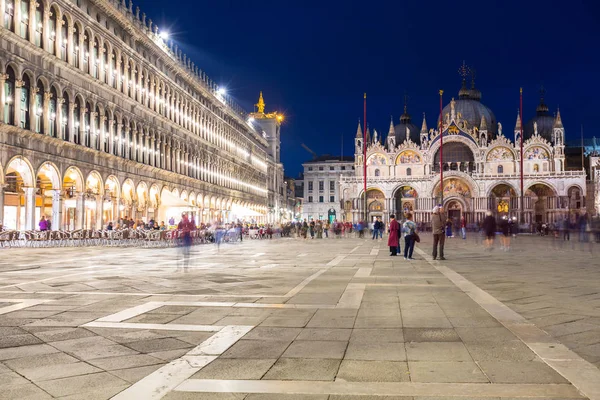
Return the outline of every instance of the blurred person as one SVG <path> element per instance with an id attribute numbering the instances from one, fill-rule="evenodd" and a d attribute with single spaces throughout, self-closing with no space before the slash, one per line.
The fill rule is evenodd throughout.
<path id="1" fill-rule="evenodd" d="M 499 228 L 502 233 L 501 240 L 501 249 L 505 251 L 509 251 L 510 247 L 510 233 L 508 217 L 507 216 L 503 216 L 499 224 Z"/>
<path id="2" fill-rule="evenodd" d="M 493 245 L 495 237 L 496 227 L 496 221 L 491 211 L 487 210 L 485 218 L 482 225 L 485 236 L 485 242 L 484 240 L 485 249 L 490 251 L 493 249 Z"/>

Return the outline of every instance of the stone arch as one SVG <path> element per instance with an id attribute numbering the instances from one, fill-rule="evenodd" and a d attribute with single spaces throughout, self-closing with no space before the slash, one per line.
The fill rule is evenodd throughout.
<path id="1" fill-rule="evenodd" d="M 469 190 L 469 196 L 477 197 L 480 191 L 478 184 L 468 175 L 464 173 L 458 172 L 451 172 L 444 175 L 444 186 L 445 188 L 449 179 L 456 179 L 461 180 L 465 182 Z M 440 189 L 440 177 L 439 175 L 434 178 L 432 182 L 431 197 L 435 198 L 435 197 L 439 195 Z"/>
<path id="2" fill-rule="evenodd" d="M 497 191 L 498 188 L 504 186 L 508 187 L 508 189 L 512 192 L 511 196 L 519 196 L 519 190 L 516 188 L 510 183 L 506 181 L 498 181 L 489 187 L 486 193 L 486 197 L 491 197 L 495 194 L 499 194 Z M 509 196 L 504 196 L 507 197 Z"/>
<path id="3" fill-rule="evenodd" d="M 121 193 L 122 193 L 121 198 L 122 202 L 129 205 L 132 204 L 135 199 L 136 199 L 135 190 L 136 187 L 132 179 L 126 179 L 123 183 L 121 187 L 122 188 Z"/>
<path id="4" fill-rule="evenodd" d="M 137 186 L 136 189 L 136 195 L 138 202 L 139 206 L 147 205 L 149 191 L 148 186 L 145 181 L 140 181 Z"/>
<path id="5" fill-rule="evenodd" d="M 121 190 L 120 183 L 119 185 L 119 180 L 113 175 L 109 175 L 105 180 L 104 191 L 105 193 L 110 195 L 110 197 L 115 198 L 120 198 Z"/>
<path id="6" fill-rule="evenodd" d="M 87 175 L 86 181 L 86 192 L 90 192 L 96 195 L 104 195 L 104 183 L 101 175 L 98 171 L 94 170 Z"/>
<path id="7" fill-rule="evenodd" d="M 551 195 L 555 196 L 559 193 L 557 189 L 552 183 L 544 181 L 534 181 L 526 186 L 525 189 L 525 195 L 527 195 L 527 192 L 533 192 L 538 196 L 542 193 L 540 192 L 536 192 L 531 189 L 535 189 L 540 188 L 544 186 L 551 190 L 550 196 Z"/>
<path id="8" fill-rule="evenodd" d="M 40 179 L 40 175 L 44 177 L 43 180 L 49 182 L 52 189 L 61 189 L 62 185 L 62 181 L 58 167 L 53 163 L 49 161 L 45 161 L 47 162 L 42 163 L 38 170 L 36 174 L 37 179 Z"/>
<path id="9" fill-rule="evenodd" d="M 156 184 L 152 184 L 149 191 L 149 195 L 150 205 L 155 208 L 159 206 L 161 204 L 160 197 L 161 192 L 158 185 Z"/>
<path id="10" fill-rule="evenodd" d="M 63 175 L 63 187 L 67 193 L 67 197 L 73 197 L 77 193 L 82 193 L 84 190 L 84 180 L 83 175 L 78 167 L 72 166 L 67 169 Z"/>
<path id="11" fill-rule="evenodd" d="M 8 183 L 8 177 L 14 173 L 18 174 L 21 180 L 24 187 L 35 187 L 34 170 L 29 160 L 22 156 L 15 156 L 7 163 L 4 175 L 5 183 Z"/>
<path id="12" fill-rule="evenodd" d="M 195 206 L 196 206 L 197 203 L 196 202 L 197 197 L 196 193 L 192 191 L 193 192 L 190 192 L 188 200 L 189 200 L 190 205 Z"/>

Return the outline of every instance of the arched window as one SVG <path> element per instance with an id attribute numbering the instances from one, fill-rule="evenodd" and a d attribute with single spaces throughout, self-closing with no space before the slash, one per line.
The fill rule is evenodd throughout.
<path id="1" fill-rule="evenodd" d="M 60 51 L 60 57 L 63 61 L 67 61 L 68 35 L 68 22 L 66 16 L 63 16 L 61 20 L 61 39 L 62 41 Z M 75 41 L 74 45 L 78 45 L 77 41 L 76 43 Z"/>
<path id="2" fill-rule="evenodd" d="M 472 150 L 465 144 L 458 142 L 451 142 L 443 144 L 443 158 L 444 170 L 452 169 L 457 171 L 459 161 L 462 165 L 468 162 L 469 170 L 465 172 L 471 172 L 475 169 L 474 156 Z M 433 169 L 436 173 L 440 171 L 439 155 L 440 150 L 439 148 L 433 158 Z"/>
<path id="3" fill-rule="evenodd" d="M 380 175 L 380 171 L 381 170 L 377 169 L 374 171 L 376 177 L 379 177 Z"/>
<path id="4" fill-rule="evenodd" d="M 109 135 L 109 123 L 108 118 L 104 118 L 103 122 L 102 123 L 102 134 L 104 145 L 104 152 L 109 153 L 110 151 L 110 141 L 111 139 Z"/>
<path id="5" fill-rule="evenodd" d="M 407 176 L 411 176 L 412 175 L 412 171 L 411 168 L 407 168 L 406 173 Z"/>
<path id="6" fill-rule="evenodd" d="M 121 91 L 123 94 L 127 93 L 126 88 L 125 84 L 124 86 L 125 78 L 125 72 L 126 68 L 125 59 L 122 55 L 121 57 L 120 68 L 120 73 Z"/>
<path id="7" fill-rule="evenodd" d="M 91 137 L 92 148 L 98 150 L 102 149 L 100 141 L 101 137 L 101 131 L 102 127 L 100 125 L 100 121 L 101 113 L 100 109 L 97 105 L 95 111 L 93 114 L 93 134 L 90 135 Z"/>
<path id="8" fill-rule="evenodd" d="M 134 129 L 134 124 L 135 123 L 131 122 L 129 127 L 127 141 L 127 145 L 129 149 L 129 159 L 132 160 L 134 159 L 134 144 L 133 137 Z"/>
<path id="9" fill-rule="evenodd" d="M 90 73 L 91 71 L 90 66 L 89 68 L 90 50 L 90 43 L 89 32 L 84 32 L 83 49 L 82 48 L 83 56 L 83 63 L 82 68 L 85 73 Z"/>
<path id="10" fill-rule="evenodd" d="M 36 46 L 43 47 L 43 25 L 44 17 L 43 12 L 44 12 L 42 4 L 37 2 L 33 3 L 36 5 L 35 14 L 35 36 L 34 41 Z"/>
<path id="11" fill-rule="evenodd" d="M 53 86 L 50 91 L 49 108 L 49 132 L 48 132 L 51 137 L 57 137 L 58 130 L 57 109 L 57 103 L 58 95 L 56 90 Z"/>
<path id="12" fill-rule="evenodd" d="M 106 44 L 104 44 L 102 53 L 103 63 L 104 82 L 107 84 L 110 84 L 110 77 L 112 73 L 112 68 L 110 64 L 110 58 L 111 60 L 110 54 L 108 48 Z"/>
<path id="13" fill-rule="evenodd" d="M 5 0 L 4 26 L 7 30 L 14 31 L 14 0 Z"/>
<path id="14" fill-rule="evenodd" d="M 70 140 L 71 131 L 73 130 L 69 116 L 70 103 L 68 94 L 65 92 L 63 95 L 63 102 L 61 106 L 61 116 L 62 120 L 60 121 L 61 133 L 60 135 L 63 140 L 68 141 Z"/>
<path id="15" fill-rule="evenodd" d="M 129 97 L 136 99 L 135 98 L 135 92 L 138 79 L 138 73 L 134 64 L 133 61 L 130 63 L 129 84 Z"/>
<path id="16" fill-rule="evenodd" d="M 8 66 L 7 71 L 7 78 L 4 84 L 4 92 L 5 96 L 4 113 L 3 119 L 6 124 L 15 125 L 14 117 L 15 107 L 14 108 L 15 96 L 15 74 L 13 68 Z"/>
<path id="17" fill-rule="evenodd" d="M 94 78 L 99 79 L 100 54 L 99 49 L 99 44 L 97 40 L 94 40 L 93 46 L 92 49 L 92 57 L 90 58 L 92 63 L 91 68 L 91 74 Z"/>
<path id="18" fill-rule="evenodd" d="M 497 168 L 497 173 L 499 174 L 503 174 L 503 166 L 501 165 L 500 164 Z"/>
<path id="19" fill-rule="evenodd" d="M 57 10 L 54 6 L 52 9 L 51 7 L 48 23 L 48 28 L 49 32 L 48 39 L 48 51 L 52 54 L 58 56 L 56 49 L 57 25 Z"/>
<path id="20" fill-rule="evenodd" d="M 80 33 L 77 25 L 75 25 L 73 31 L 73 63 L 74 67 L 79 68 L 80 66 Z M 64 42 L 64 46 L 66 47 L 68 43 Z"/>
<path id="21" fill-rule="evenodd" d="M 84 127 L 83 134 L 84 136 L 83 141 L 83 145 L 87 147 L 91 147 L 91 122 L 92 124 L 91 115 L 91 106 L 89 102 L 85 104 L 84 115 L 84 122 L 83 120 Z"/>
<path id="22" fill-rule="evenodd" d="M 29 30 L 30 4 L 29 0 L 21 0 L 21 18 L 20 25 L 19 34 L 23 39 L 29 40 Z"/>
<path id="23" fill-rule="evenodd" d="M 20 116 L 19 125 L 22 128 L 26 129 L 30 129 L 30 114 L 29 99 L 31 83 L 28 75 L 25 74 L 23 77 L 23 85 L 20 89 L 20 108 L 21 112 Z"/>
<path id="24" fill-rule="evenodd" d="M 155 100 L 157 104 L 158 108 L 157 109 L 159 114 L 162 115 L 163 115 L 163 107 L 164 89 L 161 83 L 159 88 L 158 95 L 158 96 Z"/>
<path id="25" fill-rule="evenodd" d="M 81 116 L 83 109 L 82 103 L 77 96 L 75 100 L 74 119 L 74 124 L 72 134 L 74 143 L 81 144 Z"/>
<path id="26" fill-rule="evenodd" d="M 111 86 L 116 89 L 117 87 L 117 74 L 118 72 L 115 66 L 116 60 L 117 60 L 117 56 L 115 51 L 113 51 L 111 56 L 109 60 L 109 64 L 110 66 L 108 71 L 110 71 Z"/>
<path id="27" fill-rule="evenodd" d="M 127 127 L 127 126 L 124 122 L 126 121 L 123 121 L 120 142 L 120 153 L 121 157 L 125 158 L 126 156 L 126 146 L 128 146 Z"/>
<path id="28" fill-rule="evenodd" d="M 38 81 L 36 87 L 34 104 L 35 118 L 35 133 L 43 133 L 44 125 L 43 127 L 44 115 L 43 101 L 44 91 L 44 87 L 41 81 Z"/>

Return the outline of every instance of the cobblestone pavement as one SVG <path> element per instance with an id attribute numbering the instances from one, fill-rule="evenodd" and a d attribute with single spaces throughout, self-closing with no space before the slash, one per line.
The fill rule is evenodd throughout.
<path id="1" fill-rule="evenodd" d="M 384 242 L 356 239 L 247 241 L 222 247 L 202 246 L 193 248 L 187 269 L 177 249 L 88 248 L 44 249 L 4 249 L 0 263 L 0 399 L 247 399 L 307 400 L 370 399 L 600 399 L 600 293 L 600 267 L 589 247 L 561 248 L 550 238 L 518 238 L 510 252 L 485 252 L 475 238 L 447 240 L 446 262 L 430 260 L 430 238 L 425 234 L 413 261 L 390 257 Z"/>

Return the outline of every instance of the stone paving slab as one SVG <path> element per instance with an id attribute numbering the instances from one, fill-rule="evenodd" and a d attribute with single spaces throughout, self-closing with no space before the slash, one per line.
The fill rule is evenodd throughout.
<path id="1" fill-rule="evenodd" d="M 193 247 L 189 272 L 176 269 L 177 249 L 130 249 L 120 258 L 121 249 L 81 249 L 86 262 L 49 262 L 35 271 L 17 274 L 8 270 L 35 262 L 37 249 L 7 249 L 18 262 L 0 266 L 0 299 L 51 300 L 0 315 L 0 379 L 0 398 L 109 398 L 133 387 L 158 388 L 173 363 L 183 363 L 192 369 L 184 375 L 170 374 L 178 382 L 160 395 L 167 399 L 434 399 L 586 398 L 522 340 L 564 339 L 565 344 L 592 362 L 600 362 L 600 340 L 594 334 L 600 331 L 598 276 L 591 267 L 571 271 L 572 262 L 586 258 L 572 250 L 546 247 L 546 243 L 529 237 L 509 252 L 486 254 L 472 241 L 448 240 L 445 266 L 460 273 L 523 315 L 524 321 L 547 331 L 534 331 L 524 324 L 509 328 L 438 269 L 438 265 L 417 253 L 415 262 L 389 257 L 383 242 L 353 239 L 301 241 L 290 239 L 245 242 L 241 245 L 223 246 L 218 254 L 212 246 Z M 162 304 L 120 322 L 101 328 L 84 326 L 88 323 L 150 302 Z M 518 256 L 525 253 L 525 245 L 544 248 L 546 264 L 520 262 Z M 229 326 L 248 327 L 228 344 L 219 344 L 229 336 L 214 333 Z M 214 328 L 210 331 L 184 331 L 180 326 Z M 198 364 L 198 357 L 213 356 L 212 362 Z M 67 258 L 75 259 L 78 251 L 66 248 Z M 43 249 L 49 261 L 57 249 Z M 425 234 L 420 247 L 428 247 L 430 238 Z M 266 382 L 263 389 L 252 386 L 252 382 Z M 564 262 L 559 266 L 550 259 L 555 256 Z M 204 392 L 202 381 L 214 390 Z M 153 258 L 153 265 L 139 260 Z"/>

